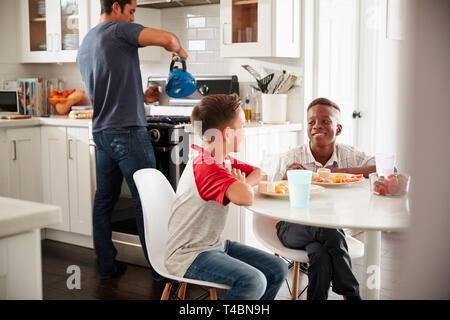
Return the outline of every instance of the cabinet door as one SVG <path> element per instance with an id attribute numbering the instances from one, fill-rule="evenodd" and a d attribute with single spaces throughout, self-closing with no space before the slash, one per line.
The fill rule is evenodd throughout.
<path id="1" fill-rule="evenodd" d="M 221 36 L 221 57 L 267 57 L 272 55 L 272 0 L 222 0 L 220 6 Z"/>
<path id="2" fill-rule="evenodd" d="M 70 218 L 71 232 L 79 233 L 87 235 L 92 235 L 92 192 L 91 183 L 89 137 L 88 128 L 67 128 L 68 162 L 69 188 Z"/>
<path id="3" fill-rule="evenodd" d="M 301 33 L 300 35 L 301 27 L 300 21 L 301 5 L 300 0 L 278 0 L 273 2 L 274 8 L 274 15 L 275 27 L 273 45 L 273 55 L 277 57 L 281 57 L 300 58 L 300 53 Z"/>
<path id="4" fill-rule="evenodd" d="M 20 50 L 21 56 L 21 62 L 75 62 L 77 50 L 82 39 L 89 29 L 88 0 L 20 0 L 19 5 L 19 25 L 21 44 Z"/>
<path id="5" fill-rule="evenodd" d="M 40 134 L 40 128 L 34 127 L 35 128 L 12 129 L 7 129 L 7 137 L 9 149 L 9 195 L 13 198 L 38 202 L 42 201 L 41 181 Z"/>
<path id="6" fill-rule="evenodd" d="M 62 208 L 62 221 L 59 225 L 53 226 L 50 228 L 66 231 L 70 231 L 69 191 L 68 184 L 67 144 L 66 131 L 66 127 L 41 127 L 42 158 L 43 197 L 44 203 L 56 205 Z"/>
<path id="7" fill-rule="evenodd" d="M 20 50 L 21 62 L 51 62 L 55 59 L 53 42 L 54 44 L 54 39 L 51 33 L 52 28 L 55 28 L 55 15 L 52 13 L 54 0 L 19 0 L 19 17 L 18 26 L 20 37 Z"/>
<path id="8" fill-rule="evenodd" d="M 55 50 L 58 51 L 57 62 L 75 62 L 76 60 L 77 51 L 82 40 L 88 31 L 89 27 L 88 6 L 87 0 L 56 0 L 54 13 L 56 17 L 56 27 L 53 33 L 55 41 Z"/>

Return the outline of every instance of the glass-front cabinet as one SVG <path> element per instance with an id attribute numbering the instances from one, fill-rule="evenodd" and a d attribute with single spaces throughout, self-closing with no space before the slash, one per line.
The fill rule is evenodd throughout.
<path id="1" fill-rule="evenodd" d="M 20 11 L 21 53 L 21 62 L 74 62 L 76 59 L 76 53 L 83 38 L 89 29 L 88 0 L 20 0 Z"/>
<path id="2" fill-rule="evenodd" d="M 220 9 L 221 31 L 221 57 L 300 57 L 300 0 L 221 0 Z"/>

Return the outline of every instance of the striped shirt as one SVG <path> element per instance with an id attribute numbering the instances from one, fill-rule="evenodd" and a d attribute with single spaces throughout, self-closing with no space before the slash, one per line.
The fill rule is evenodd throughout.
<path id="1" fill-rule="evenodd" d="M 282 180 L 286 172 L 287 167 L 294 163 L 299 163 L 306 169 L 315 172 L 320 168 L 355 168 L 371 166 L 375 166 L 375 156 L 370 156 L 352 146 L 336 143 L 333 154 L 325 165 L 324 167 L 320 162 L 316 161 L 310 149 L 309 143 L 291 149 L 280 157 L 277 168 L 274 175 L 274 180 Z"/>

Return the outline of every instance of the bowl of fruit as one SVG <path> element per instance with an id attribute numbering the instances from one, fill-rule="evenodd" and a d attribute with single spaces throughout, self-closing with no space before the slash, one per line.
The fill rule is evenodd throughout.
<path id="1" fill-rule="evenodd" d="M 408 194 L 411 177 L 406 174 L 397 174 L 399 173 L 392 174 L 386 177 L 384 176 L 380 176 L 376 173 L 369 174 L 371 192 L 378 195 L 383 196 L 403 196 Z"/>
<path id="2" fill-rule="evenodd" d="M 77 90 L 73 89 L 60 92 L 57 88 L 48 94 L 48 99 L 49 103 L 53 106 L 58 114 L 64 115 L 69 113 L 72 106 L 78 103 L 83 100 L 85 94 L 83 90 Z"/>

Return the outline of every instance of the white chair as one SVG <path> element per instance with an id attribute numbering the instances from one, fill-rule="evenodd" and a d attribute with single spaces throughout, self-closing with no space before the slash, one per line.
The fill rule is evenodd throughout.
<path id="1" fill-rule="evenodd" d="M 294 261 L 294 265 L 292 285 L 291 299 L 296 300 L 298 296 L 298 285 L 299 269 L 300 263 L 308 263 L 309 259 L 305 250 L 291 249 L 284 246 L 280 241 L 276 233 L 276 225 L 277 221 L 271 218 L 258 214 L 253 213 L 253 231 L 256 239 L 268 249 L 275 253 L 275 255 Z M 364 244 L 358 240 L 350 236 L 346 236 L 346 241 L 348 246 L 350 258 L 355 259 L 364 256 Z"/>
<path id="2" fill-rule="evenodd" d="M 186 284 L 189 283 L 209 287 L 209 291 L 211 300 L 217 300 L 217 296 L 215 288 L 226 289 L 231 289 L 228 286 L 211 282 L 196 280 L 174 276 L 169 273 L 164 263 L 164 256 L 168 233 L 168 223 L 171 213 L 171 209 L 175 194 L 169 182 L 161 172 L 155 169 L 142 169 L 135 172 L 133 176 L 136 186 L 138 190 L 142 206 L 145 232 L 145 238 L 148 256 L 151 264 L 157 273 L 166 278 L 182 283 L 178 290 L 178 298 L 183 300 L 186 292 Z M 168 282 L 165 286 L 161 300 L 168 300 L 172 287 L 172 283 Z"/>

